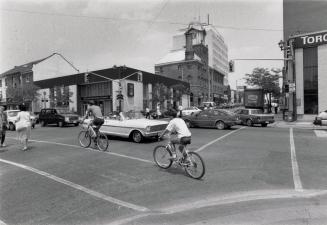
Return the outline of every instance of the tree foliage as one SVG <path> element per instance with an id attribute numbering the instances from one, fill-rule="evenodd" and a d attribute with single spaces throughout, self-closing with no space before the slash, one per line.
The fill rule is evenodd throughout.
<path id="1" fill-rule="evenodd" d="M 257 68 L 259 67 L 255 68 L 251 74 L 246 74 L 245 80 L 248 85 L 261 88 L 264 90 L 264 93 L 268 103 L 269 109 L 270 112 L 271 110 L 271 98 L 274 97 L 278 98 L 280 95 L 279 79 L 281 71 L 280 69 L 273 69 L 269 70 L 266 68 Z"/>
<path id="2" fill-rule="evenodd" d="M 31 102 L 35 100 L 36 100 L 39 95 L 38 91 L 39 89 L 40 88 L 31 83 L 27 83 L 18 87 L 8 86 L 6 90 L 6 94 L 9 102 L 16 103 L 14 104 L 21 105 L 27 102 Z"/>

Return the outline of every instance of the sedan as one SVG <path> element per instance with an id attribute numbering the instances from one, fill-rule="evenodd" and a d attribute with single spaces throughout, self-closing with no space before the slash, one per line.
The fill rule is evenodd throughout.
<path id="1" fill-rule="evenodd" d="M 204 110 L 189 116 L 186 116 L 183 118 L 188 127 L 214 127 L 220 130 L 228 128 L 235 125 L 240 122 L 236 118 L 235 114 L 226 110 L 216 109 L 210 109 L 208 110 Z"/>
<path id="2" fill-rule="evenodd" d="M 190 107 L 189 107 L 182 110 L 182 116 L 188 116 L 192 114 L 192 113 L 196 113 L 201 111 L 202 110 L 194 106 Z"/>
<path id="3" fill-rule="evenodd" d="M 164 131 L 168 124 L 168 121 L 155 120 L 145 119 L 142 113 L 136 112 L 123 112 L 118 116 L 113 116 L 105 119 L 104 123 L 100 129 L 101 132 L 108 135 L 117 136 L 125 138 L 129 138 L 133 141 L 137 143 L 141 142 L 146 138 L 157 137 Z M 87 124 L 89 123 L 89 118 L 83 122 Z"/>
<path id="4" fill-rule="evenodd" d="M 255 124 L 261 124 L 262 127 L 267 127 L 268 124 L 273 123 L 275 122 L 273 114 L 263 114 L 262 110 L 260 109 L 239 109 L 235 111 L 235 112 L 240 119 L 242 124 L 246 124 L 248 126 L 252 126 Z"/>

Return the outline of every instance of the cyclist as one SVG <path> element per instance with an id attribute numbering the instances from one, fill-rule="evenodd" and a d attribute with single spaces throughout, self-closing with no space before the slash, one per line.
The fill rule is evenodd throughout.
<path id="1" fill-rule="evenodd" d="M 178 113 L 176 112 L 172 112 L 171 116 L 175 117 L 170 121 L 166 128 L 163 132 L 159 137 L 161 139 L 166 133 L 170 133 L 170 143 L 175 144 L 179 144 L 179 149 L 183 154 L 184 161 L 187 162 L 189 161 L 187 151 L 185 147 L 184 146 L 191 143 L 191 133 L 186 124 L 184 120 L 180 118 L 178 118 Z M 177 153 L 173 152 L 173 158 L 176 158 L 176 154 Z"/>
<path id="2" fill-rule="evenodd" d="M 91 125 L 94 125 L 96 127 L 95 130 L 97 134 L 99 130 L 100 129 L 104 122 L 103 116 L 101 110 L 101 108 L 97 105 L 95 103 L 92 99 L 90 102 L 89 100 L 89 105 L 86 111 L 86 113 L 82 120 L 82 124 L 86 118 L 87 117 L 91 114 L 92 115 L 94 119 L 92 120 Z"/>

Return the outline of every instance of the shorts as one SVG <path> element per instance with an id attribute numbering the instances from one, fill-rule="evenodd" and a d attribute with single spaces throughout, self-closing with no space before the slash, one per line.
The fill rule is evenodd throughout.
<path id="1" fill-rule="evenodd" d="M 102 118 L 96 118 L 98 117 L 94 118 L 93 123 L 93 125 L 100 127 L 101 126 L 104 124 L 104 119 Z"/>

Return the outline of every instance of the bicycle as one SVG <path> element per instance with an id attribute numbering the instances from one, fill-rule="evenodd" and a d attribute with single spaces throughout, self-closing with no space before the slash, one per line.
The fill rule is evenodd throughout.
<path id="1" fill-rule="evenodd" d="M 155 148 L 153 152 L 154 161 L 160 168 L 167 169 L 174 163 L 178 164 L 181 167 L 183 167 L 187 174 L 191 177 L 195 179 L 200 179 L 204 176 L 205 172 L 205 166 L 204 162 L 202 158 L 198 153 L 194 152 L 188 152 L 186 146 L 188 144 L 183 144 L 183 151 L 177 152 L 176 149 L 175 144 L 168 142 L 167 145 L 160 145 L 156 147 Z M 189 160 L 185 160 L 184 156 L 180 153 L 184 151 L 186 151 Z M 176 156 L 177 157 L 173 157 L 173 152 Z"/>
<path id="2" fill-rule="evenodd" d="M 83 130 L 79 132 L 78 138 L 79 142 L 82 147 L 87 148 L 91 145 L 92 141 L 94 142 L 96 147 L 100 150 L 103 151 L 107 151 L 109 145 L 109 141 L 106 135 L 98 130 L 99 131 L 96 131 L 97 127 L 93 125 L 91 125 L 91 122 L 86 126 L 82 124 L 81 126 Z"/>

